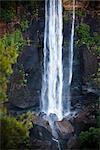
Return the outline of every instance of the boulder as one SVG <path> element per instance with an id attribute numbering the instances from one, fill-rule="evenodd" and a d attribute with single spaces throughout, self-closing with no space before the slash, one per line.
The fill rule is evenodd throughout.
<path id="1" fill-rule="evenodd" d="M 47 121 L 42 118 L 38 116 L 37 116 L 33 118 L 33 127 L 30 131 L 30 136 L 31 148 L 37 150 L 41 150 L 39 149 L 44 150 L 58 150 L 58 148 L 59 146 L 57 141 L 53 139 L 55 138 L 52 136 L 52 132 L 50 127 L 48 121 Z"/>
<path id="2" fill-rule="evenodd" d="M 89 127 L 97 125 L 96 124 L 95 113 L 95 109 L 96 109 L 94 105 L 92 104 L 88 105 L 87 107 L 85 106 L 80 112 L 79 111 L 77 115 L 70 119 L 71 122 L 75 129 L 75 134 L 78 135 L 79 135 L 82 130 L 87 130 Z"/>
<path id="3" fill-rule="evenodd" d="M 76 135 L 75 135 L 69 139 L 67 143 L 67 149 L 70 150 L 74 150 L 74 149 L 78 150 L 80 147 L 79 142 Z"/>
<path id="4" fill-rule="evenodd" d="M 62 136 L 66 136 L 70 134 L 74 133 L 74 128 L 70 122 L 71 121 L 66 120 L 68 119 L 64 119 L 61 121 L 57 121 L 55 122 L 56 128 L 58 131 Z"/>
<path id="5" fill-rule="evenodd" d="M 69 120 L 68 122 L 68 120 L 64 118 L 62 121 L 57 121 L 55 122 L 56 130 L 58 134 L 58 137 L 61 149 L 63 150 L 67 149 L 67 142 L 68 142 L 71 137 L 72 139 L 72 137 L 74 133 L 74 128 L 70 122 Z"/>
<path id="6" fill-rule="evenodd" d="M 32 124 L 33 122 L 33 126 L 36 125 L 40 126 L 44 128 L 50 132 L 51 134 L 52 132 L 52 131 L 48 121 L 39 116 L 35 115 L 34 114 L 33 120 Z"/>

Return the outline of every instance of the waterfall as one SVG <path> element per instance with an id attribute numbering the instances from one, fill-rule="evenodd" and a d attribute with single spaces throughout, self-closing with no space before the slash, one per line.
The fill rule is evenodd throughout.
<path id="1" fill-rule="evenodd" d="M 50 114 L 55 114 L 58 118 L 58 120 L 61 120 L 65 114 L 63 113 L 67 112 L 68 115 L 70 112 L 70 104 L 71 106 L 70 97 L 70 88 L 72 80 L 73 64 L 73 52 L 74 34 L 75 14 L 75 0 L 73 0 L 73 15 L 72 20 L 71 35 L 69 53 L 69 58 L 68 56 L 69 64 L 68 71 L 67 96 L 67 110 L 64 111 L 63 105 L 63 100 L 62 96 L 63 92 L 63 70 L 62 51 L 62 40 L 63 42 L 62 28 L 63 24 L 62 23 L 62 0 L 45 0 L 45 22 L 44 41 L 44 64 L 43 66 L 44 68 L 42 80 L 41 100 L 41 111 L 45 113 L 48 116 L 52 115 Z"/>
<path id="2" fill-rule="evenodd" d="M 73 51 L 74 37 L 74 31 L 75 17 L 75 0 L 73 0 L 73 15 L 72 22 L 71 33 L 71 37 L 70 48 L 69 61 L 69 83 L 67 84 L 71 85 L 72 78 L 73 64 Z"/>
<path id="3" fill-rule="evenodd" d="M 74 41 L 74 32 L 75 18 L 75 0 L 73 0 L 73 10 L 72 19 L 71 34 L 70 42 L 69 53 L 69 68 L 68 66 L 69 70 L 68 82 L 67 89 L 68 87 L 67 92 L 67 115 L 71 113 L 70 106 L 71 108 L 71 96 L 70 89 L 72 80 L 73 70 L 73 51 L 74 45 L 73 47 Z"/>
<path id="4" fill-rule="evenodd" d="M 61 120 L 63 117 L 63 109 L 62 98 L 63 80 L 63 72 L 62 53 L 62 42 L 63 38 L 62 33 L 62 0 L 45 0 L 45 22 L 44 41 L 44 68 L 43 79 L 41 95 L 42 103 L 41 102 L 42 112 L 43 112 L 47 114 L 48 116 L 51 114 L 56 114 L 58 118 L 58 120 Z"/>

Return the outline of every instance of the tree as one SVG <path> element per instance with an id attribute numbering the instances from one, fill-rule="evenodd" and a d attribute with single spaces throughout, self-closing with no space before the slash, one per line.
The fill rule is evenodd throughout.
<path id="1" fill-rule="evenodd" d="M 12 73 L 13 72 L 12 65 L 16 63 L 19 52 L 19 51 L 23 46 L 25 44 L 25 40 L 24 42 L 23 37 L 21 31 L 17 30 L 16 31 L 8 35 L 4 35 L 0 40 L 0 101 L 3 101 L 7 99 L 6 91 L 7 89 L 7 84 L 9 80 L 8 79 L 9 77 Z"/>

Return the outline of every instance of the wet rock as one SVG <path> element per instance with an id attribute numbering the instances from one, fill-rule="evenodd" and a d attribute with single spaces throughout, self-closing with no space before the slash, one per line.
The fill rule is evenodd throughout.
<path id="1" fill-rule="evenodd" d="M 42 141 L 37 139 L 35 139 L 31 140 L 32 144 L 31 143 L 31 148 L 35 150 L 59 150 L 56 144 L 56 142 L 52 141 L 54 142 L 52 142 L 45 140 Z"/>
<path id="2" fill-rule="evenodd" d="M 80 111 L 75 114 L 74 116 L 69 118 L 69 120 L 67 120 L 68 118 L 67 116 L 67 119 L 63 119 L 62 121 L 58 122 L 56 122 L 56 126 L 59 137 L 59 139 L 62 150 L 69 149 L 67 150 L 73 149 L 71 150 L 76 149 L 80 149 L 79 140 L 78 142 L 78 137 L 81 131 L 85 130 L 89 130 L 87 129 L 92 126 L 95 127 L 96 123 L 95 114 L 94 116 L 96 108 L 95 107 L 93 103 L 87 106 L 83 106 Z"/>
<path id="3" fill-rule="evenodd" d="M 52 131 L 50 127 L 49 122 L 46 120 L 45 120 L 39 116 L 35 115 L 33 119 L 33 126 L 36 125 L 40 126 L 44 128 L 50 132 L 51 134 L 52 132 Z"/>
<path id="4" fill-rule="evenodd" d="M 59 139 L 58 137 L 60 144 L 62 150 L 68 149 L 67 148 L 67 143 L 69 139 L 73 136 L 74 132 L 74 128 L 70 122 L 69 120 L 68 122 L 68 120 L 64 118 L 62 121 L 57 121 L 55 122 L 56 130 L 58 134 Z"/>
<path id="5" fill-rule="evenodd" d="M 91 98 L 95 99 L 96 98 L 97 99 L 100 95 L 100 88 L 98 86 L 94 85 L 93 85 L 90 83 L 86 83 L 86 85 L 82 86 L 82 88 L 84 95 L 91 96 Z"/>
<path id="6" fill-rule="evenodd" d="M 86 105 L 80 112 L 79 111 L 77 115 L 70 119 L 71 122 L 75 129 L 75 131 L 76 135 L 80 135 L 79 134 L 82 130 L 86 130 L 91 126 L 95 126 L 96 123 L 95 118 L 95 114 L 94 116 L 95 112 L 95 108 L 96 109 L 94 105 L 92 104 L 90 105 L 86 107 Z"/>
<path id="7" fill-rule="evenodd" d="M 63 121 L 56 121 L 55 123 L 57 130 L 61 136 L 66 136 L 70 134 L 74 133 L 74 128 L 70 122 L 66 119 L 61 120 Z"/>
<path id="8" fill-rule="evenodd" d="M 53 139 L 54 137 L 52 135 L 51 129 L 48 122 L 43 119 L 40 117 L 36 116 L 33 120 L 33 127 L 30 131 L 30 136 L 31 148 L 37 150 L 41 150 L 39 149 L 44 150 L 58 150 L 58 143 L 54 140 Z"/>
<path id="9" fill-rule="evenodd" d="M 69 150 L 73 149 L 72 150 L 76 149 L 77 150 L 80 148 L 79 142 L 77 138 L 78 137 L 74 135 L 74 136 L 69 139 L 67 143 L 67 149 Z"/>

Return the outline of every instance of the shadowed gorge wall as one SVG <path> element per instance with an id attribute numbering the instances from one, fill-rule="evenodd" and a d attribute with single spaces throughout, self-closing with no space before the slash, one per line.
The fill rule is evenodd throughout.
<path id="1" fill-rule="evenodd" d="M 42 82 L 43 62 L 43 51 L 44 29 L 44 14 L 45 10 L 44 6 L 44 1 L 40 1 L 36 2 L 35 0 L 34 7 L 30 6 L 27 2 L 17 3 L 19 4 L 18 8 L 17 8 L 19 12 L 18 11 L 19 15 L 21 11 L 25 9 L 23 8 L 24 6 L 27 11 L 28 19 L 30 23 L 29 26 L 26 31 L 23 32 L 23 34 L 26 39 L 30 39 L 30 45 L 24 47 L 19 56 L 17 64 L 13 66 L 14 70 L 14 72 L 10 79 L 10 82 L 8 92 L 9 102 L 15 106 L 22 108 L 28 108 L 32 107 L 32 109 L 37 108 L 39 108 L 40 104 L 41 82 Z M 74 46 L 74 57 L 73 68 L 72 91 L 72 97 L 76 97 L 82 94 L 82 86 L 87 84 L 85 83 L 89 81 L 88 77 L 97 72 L 97 54 L 92 53 L 96 50 L 89 51 L 86 46 L 82 46 L 79 48 L 75 45 L 75 41 L 79 40 L 75 29 Z M 99 32 L 99 15 L 98 10 L 95 3 L 90 2 L 90 4 L 88 4 L 88 9 L 83 8 L 83 10 L 81 9 L 79 7 L 79 13 L 77 8 L 77 11 L 76 9 L 75 27 L 76 27 L 82 22 L 83 22 L 89 25 L 91 29 L 91 34 L 93 34 L 93 32 Z M 72 10 L 66 9 L 68 8 L 63 7 L 63 22 L 64 20 L 63 27 L 63 57 L 64 75 L 65 73 L 64 79 L 66 79 L 67 73 L 67 66 L 66 66 L 68 50 L 71 30 Z M 85 10 L 85 15 L 82 16 L 82 11 L 84 12 Z M 23 80 L 26 80 L 26 84 L 21 84 L 25 81 Z M 23 78 L 21 74 L 24 74 L 24 79 Z M 20 10 L 20 6 L 23 9 Z M 71 102 L 74 103 L 74 100 Z"/>
<path id="2" fill-rule="evenodd" d="M 99 111 L 100 81 L 100 35 L 99 37 L 100 29 L 99 30 L 100 22 L 100 8 L 99 1 L 85 0 L 63 0 L 63 6 L 61 11 L 60 0 L 31 0 L 25 1 L 22 0 L 18 1 L 0 1 L 1 14 L 0 19 L 0 120 L 2 129 L 1 134 L 1 150 L 16 148 L 20 150 L 25 149 L 46 150 L 89 149 L 99 149 Z M 41 107 L 41 96 L 42 94 L 45 105 L 43 106 L 47 109 L 46 113 Z M 58 97 L 63 90 L 63 95 L 60 104 Z M 43 80 L 43 73 L 47 85 L 43 87 L 42 78 Z M 63 80 L 60 78 L 63 73 Z M 58 60 L 59 53 L 61 57 Z M 62 81 L 64 86 L 62 89 Z M 48 11 L 45 11 L 47 7 Z"/>

